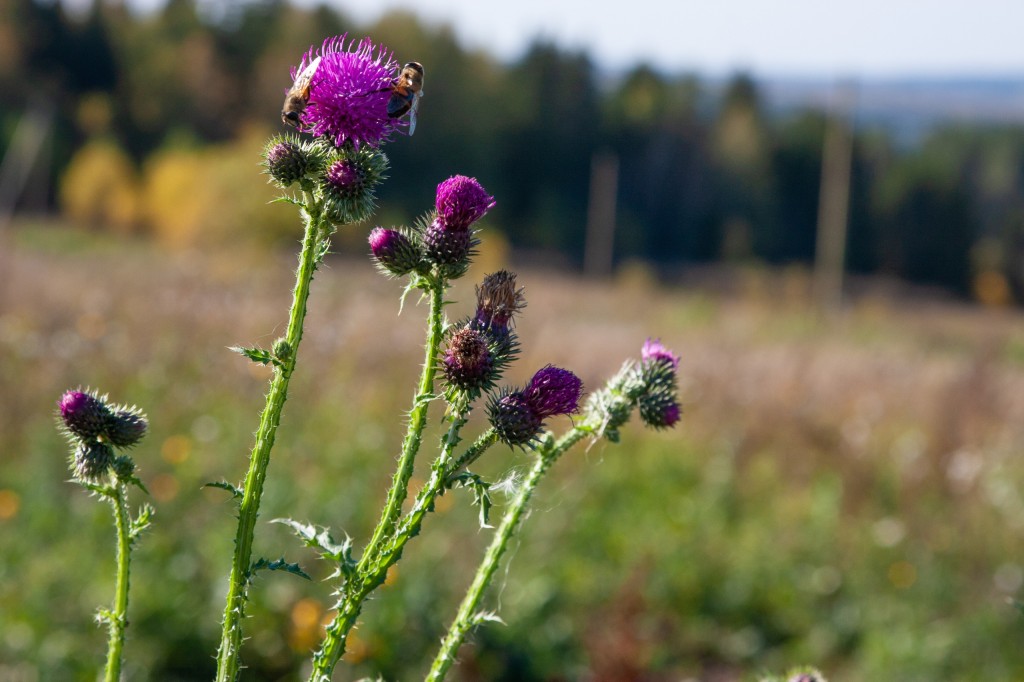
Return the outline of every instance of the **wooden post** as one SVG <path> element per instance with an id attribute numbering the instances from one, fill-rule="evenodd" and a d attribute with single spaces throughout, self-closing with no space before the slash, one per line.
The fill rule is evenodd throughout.
<path id="1" fill-rule="evenodd" d="M 814 276 L 814 293 L 819 307 L 824 311 L 835 311 L 841 307 L 847 233 L 853 139 L 850 121 L 855 95 L 852 85 L 841 86 L 836 103 L 827 114 L 822 163 Z"/>
<path id="2" fill-rule="evenodd" d="M 603 278 L 611 275 L 613 268 L 615 219 L 618 175 L 618 157 L 612 153 L 597 153 L 592 156 L 591 176 L 589 192 L 586 237 L 584 256 L 584 273 L 589 276 Z"/>

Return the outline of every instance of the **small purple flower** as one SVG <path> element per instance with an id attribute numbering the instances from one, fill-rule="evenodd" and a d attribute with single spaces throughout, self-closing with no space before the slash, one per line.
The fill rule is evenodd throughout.
<path id="1" fill-rule="evenodd" d="M 642 360 L 644 363 L 653 362 L 662 362 L 671 364 L 673 371 L 678 369 L 679 357 L 673 354 L 660 340 L 653 340 L 648 337 L 642 348 Z"/>
<path id="2" fill-rule="evenodd" d="M 549 365 L 538 371 L 524 390 L 507 393 L 492 399 L 488 407 L 488 414 L 492 425 L 498 434 L 499 439 L 510 445 L 524 445 L 532 440 L 543 426 L 543 420 L 555 415 L 576 413 L 582 393 L 582 381 L 570 371 Z"/>
<path id="3" fill-rule="evenodd" d="M 346 48 L 346 34 L 325 40 L 319 51 L 311 48 L 291 75 L 293 79 L 318 57 L 320 61 L 310 81 L 309 99 L 301 118 L 303 129 L 315 135 L 329 137 L 338 148 L 347 142 L 357 149 L 363 144 L 377 148 L 399 125 L 398 119 L 388 118 L 387 105 L 394 76 L 400 67 L 385 46 L 375 47 L 368 36 L 357 43 L 350 40 Z"/>
<path id="4" fill-rule="evenodd" d="M 533 410 L 542 418 L 563 414 L 577 413 L 583 388 L 581 380 L 574 374 L 568 370 L 549 365 L 537 372 L 523 391 Z"/>
<path id="5" fill-rule="evenodd" d="M 438 185 L 436 196 L 436 208 L 438 219 L 447 230 L 467 230 L 471 224 L 477 221 L 496 205 L 495 201 L 475 178 L 460 175 L 456 175 L 444 181 Z"/>
<path id="6" fill-rule="evenodd" d="M 421 258 L 421 254 L 411 239 L 400 230 L 377 227 L 370 232 L 369 241 L 371 251 L 378 264 L 389 273 L 398 276 L 406 274 L 417 267 Z"/>
<path id="7" fill-rule="evenodd" d="M 71 434 L 83 440 L 92 441 L 105 432 L 111 415 L 110 411 L 105 402 L 91 393 L 76 390 L 65 392 L 59 402 L 60 415 L 64 425 Z"/>

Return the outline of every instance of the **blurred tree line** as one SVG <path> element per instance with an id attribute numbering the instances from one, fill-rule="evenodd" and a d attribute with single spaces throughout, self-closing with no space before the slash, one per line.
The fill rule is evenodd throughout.
<path id="1" fill-rule="evenodd" d="M 641 65 L 614 77 L 601 73 L 589 56 L 539 40 L 510 65 L 461 46 L 449 26 L 427 25 L 408 13 L 390 13 L 371 26 L 358 25 L 334 8 L 300 9 L 280 0 L 213 3 L 171 0 L 155 14 L 135 14 L 120 2 L 94 2 L 80 14 L 70 15 L 60 3 L 9 0 L 0 16 L 0 151 L 9 147 L 19 118 L 41 100 L 56 103 L 57 117 L 47 154 L 49 166 L 20 200 L 24 206 L 59 207 L 72 221 L 102 229 L 149 233 L 174 246 L 246 238 L 293 241 L 292 215 L 263 206 L 274 194 L 253 170 L 262 142 L 279 125 L 279 110 L 291 69 L 307 48 L 334 34 L 369 35 L 393 49 L 399 62 L 415 59 L 425 64 L 427 76 L 417 135 L 388 144 L 393 169 L 381 192 L 380 224 L 407 222 L 432 203 L 434 184 L 453 173 L 475 174 L 499 199 L 492 223 L 518 248 L 580 264 L 584 249 L 591 164 L 595 154 L 615 154 L 619 167 L 616 260 L 638 258 L 667 267 L 725 259 L 776 264 L 808 263 L 814 258 L 825 112 L 808 110 L 784 116 L 768 115 L 754 81 L 740 74 L 723 84 Z M 847 269 L 940 285 L 994 304 L 1024 300 L 1024 127 L 940 127 L 911 149 L 901 148 L 883 129 L 857 130 L 854 135 L 847 258 Z"/>

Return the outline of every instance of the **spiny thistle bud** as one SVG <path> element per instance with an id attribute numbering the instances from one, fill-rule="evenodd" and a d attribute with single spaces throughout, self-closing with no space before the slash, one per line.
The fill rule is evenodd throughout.
<path id="1" fill-rule="evenodd" d="M 451 229 L 439 218 L 435 218 L 424 232 L 423 239 L 427 255 L 430 261 L 444 268 L 451 278 L 461 276 L 468 267 L 473 248 L 477 243 L 468 229 Z"/>
<path id="2" fill-rule="evenodd" d="M 112 469 L 118 480 L 123 481 L 128 481 L 134 474 L 136 466 L 132 458 L 127 455 L 119 455 L 113 460 Z"/>
<path id="3" fill-rule="evenodd" d="M 367 219 L 376 207 L 374 191 L 377 185 L 385 178 L 388 167 L 387 157 L 378 150 L 366 146 L 358 150 L 347 147 L 339 150 L 338 156 L 329 163 L 321 184 L 326 213 L 332 222 L 344 224 L 355 223 Z"/>
<path id="4" fill-rule="evenodd" d="M 679 420 L 681 412 L 680 407 L 672 395 L 660 392 L 655 392 L 641 397 L 639 401 L 639 412 L 642 420 L 648 425 L 656 429 L 669 428 L 675 425 Z"/>
<path id="5" fill-rule="evenodd" d="M 287 187 L 304 177 L 310 169 L 309 160 L 301 142 L 290 137 L 274 136 L 267 145 L 264 153 L 266 172 L 282 188 Z"/>
<path id="6" fill-rule="evenodd" d="M 407 274 L 417 268 L 422 260 L 422 256 L 417 245 L 407 234 L 400 230 L 377 227 L 370 232 L 369 241 L 371 251 L 380 268 L 391 275 L 400 276 Z"/>
<path id="7" fill-rule="evenodd" d="M 148 427 L 148 423 L 143 413 L 134 407 L 116 409 L 110 416 L 104 434 L 111 444 L 118 447 L 131 447 L 138 443 L 144 436 Z"/>
<path id="8" fill-rule="evenodd" d="M 63 423 L 69 433 L 82 440 L 89 441 L 94 440 L 106 431 L 111 414 L 103 398 L 98 396 L 93 393 L 77 390 L 65 392 L 59 402 L 60 415 Z"/>
<path id="9" fill-rule="evenodd" d="M 526 387 L 520 391 L 508 392 L 493 398 L 488 406 L 488 413 L 491 423 L 501 440 L 510 445 L 524 445 L 532 440 L 543 426 L 543 419 L 560 414 L 571 414 L 577 411 L 583 388 L 581 380 L 568 370 L 548 365 L 537 372 Z"/>
<path id="10" fill-rule="evenodd" d="M 442 358 L 442 369 L 449 384 L 468 393 L 487 387 L 492 380 L 495 364 L 495 359 L 491 352 L 486 338 L 479 331 L 464 326 L 453 334 Z"/>
<path id="11" fill-rule="evenodd" d="M 456 175 L 439 184 L 436 193 L 436 209 L 438 219 L 450 230 L 463 231 L 468 230 L 471 224 L 477 221 L 496 205 L 495 201 L 475 178 L 460 175 Z"/>
<path id="12" fill-rule="evenodd" d="M 114 452 L 110 445 L 104 442 L 97 441 L 81 442 L 74 452 L 73 465 L 74 475 L 80 479 L 91 482 L 97 482 L 109 471 L 114 462 Z"/>
<path id="13" fill-rule="evenodd" d="M 501 441 L 511 446 L 523 446 L 532 441 L 543 426 L 543 420 L 531 406 L 523 393 L 519 392 L 515 392 L 493 397 L 487 408 L 489 420 Z"/>

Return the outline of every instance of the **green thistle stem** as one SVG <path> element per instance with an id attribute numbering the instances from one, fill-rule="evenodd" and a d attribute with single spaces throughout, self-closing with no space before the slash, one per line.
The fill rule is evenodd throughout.
<path id="1" fill-rule="evenodd" d="M 117 534 L 117 573 L 115 599 L 112 612 L 107 615 L 109 630 L 108 653 L 104 678 L 105 682 L 118 682 L 121 672 L 123 647 L 127 625 L 127 614 L 130 574 L 130 554 L 131 548 L 130 521 L 125 500 L 126 492 L 124 484 L 116 483 L 108 494 L 114 514 Z"/>
<path id="2" fill-rule="evenodd" d="M 489 585 L 504 553 L 523 516 L 534 490 L 545 473 L 566 450 L 592 431 L 589 427 L 579 426 L 570 431 L 551 447 L 540 451 L 533 467 L 512 504 L 506 512 L 463 600 L 426 678 L 427 682 L 441 682 L 455 661 L 456 653 L 470 630 L 484 619 L 477 611 L 483 594 Z"/>
<path id="3" fill-rule="evenodd" d="M 348 634 L 355 623 L 366 597 L 383 582 L 390 564 L 383 565 L 377 558 L 387 541 L 395 535 L 395 529 L 408 493 L 408 486 L 414 470 L 414 462 L 421 443 L 429 405 L 434 396 L 434 384 L 437 368 L 437 356 L 443 334 L 444 285 L 439 281 L 430 281 L 429 286 L 430 304 L 427 339 L 423 369 L 413 404 L 398 466 L 380 519 L 353 575 L 343 587 L 337 615 L 327 627 L 322 645 L 313 656 L 313 669 L 309 679 L 313 682 L 328 680 L 346 648 Z"/>
<path id="4" fill-rule="evenodd" d="M 325 682 L 329 680 L 347 645 L 347 636 L 354 625 L 364 602 L 371 592 L 384 582 L 388 569 L 400 559 L 406 543 L 419 534 L 425 515 L 432 510 L 437 497 L 447 489 L 449 479 L 458 469 L 471 463 L 498 440 L 493 428 L 486 432 L 453 465 L 451 453 L 458 441 L 458 433 L 465 421 L 465 417 L 455 417 L 445 439 L 442 452 L 432 466 L 431 477 L 418 494 L 411 509 L 390 539 L 385 538 L 378 547 L 368 547 L 363 559 L 366 565 L 358 568 L 358 576 L 345 585 L 337 616 L 327 627 L 323 646 L 313 656 L 313 669 L 308 682 Z"/>
<path id="5" fill-rule="evenodd" d="M 406 435 L 404 439 L 399 465 L 396 471 L 381 518 L 364 552 L 358 568 L 364 570 L 380 544 L 393 532 L 407 494 L 409 482 L 413 474 L 415 458 L 422 440 L 422 434 L 426 424 L 427 410 L 434 395 L 434 381 L 437 369 L 437 356 L 443 333 L 442 315 L 444 286 L 436 281 L 429 284 L 430 301 L 429 326 L 423 369 L 417 393 L 414 399 Z"/>
<path id="6" fill-rule="evenodd" d="M 302 336 L 311 282 L 317 265 L 316 256 L 317 246 L 325 230 L 320 206 L 307 194 L 304 209 L 305 230 L 286 336 L 290 351 L 275 371 L 257 432 L 244 487 L 239 513 L 229 585 L 222 625 L 222 636 L 218 654 L 217 682 L 233 682 L 237 677 L 240 665 L 239 658 L 243 637 L 241 623 L 247 598 L 254 532 L 271 453 L 285 402 L 290 378 L 294 369 Z"/>

